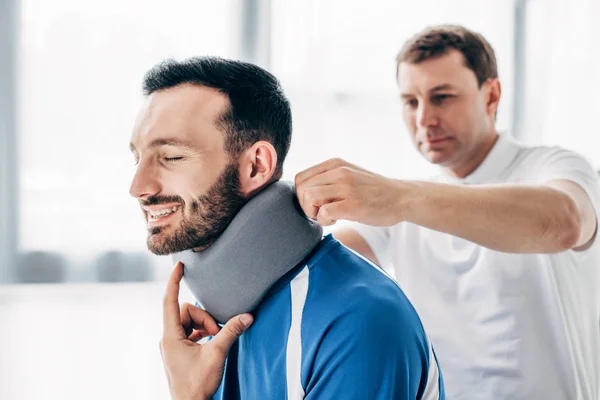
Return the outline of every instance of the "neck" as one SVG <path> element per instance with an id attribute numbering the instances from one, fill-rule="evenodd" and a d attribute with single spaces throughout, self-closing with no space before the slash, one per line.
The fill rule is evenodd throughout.
<path id="1" fill-rule="evenodd" d="M 497 141 L 499 136 L 496 130 L 490 133 L 492 134 L 486 135 L 486 137 L 476 149 L 467 157 L 465 157 L 466 161 L 458 166 L 449 167 L 444 169 L 448 174 L 456 177 L 462 179 L 468 176 L 476 170 L 483 162 L 485 160 Z"/>
<path id="2" fill-rule="evenodd" d="M 297 202 L 292 182 L 276 182 L 256 195 L 239 211 L 223 233 L 208 247 L 199 252 L 188 250 L 173 255 L 173 262 L 181 261 L 184 265 L 184 273 L 183 280 L 202 307 L 220 322 L 224 323 L 235 315 L 252 311 L 259 303 L 272 285 L 301 262 L 320 243 L 322 236 L 322 228 L 316 222 L 306 218 Z"/>

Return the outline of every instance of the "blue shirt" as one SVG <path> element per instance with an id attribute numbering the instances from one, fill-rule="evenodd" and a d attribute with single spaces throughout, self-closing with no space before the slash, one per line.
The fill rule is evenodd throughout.
<path id="1" fill-rule="evenodd" d="M 416 311 L 397 284 L 378 267 L 342 245 L 329 234 L 317 247 L 305 261 L 285 275 L 272 287 L 255 312 L 255 321 L 233 346 L 227 359 L 223 381 L 214 399 L 363 399 L 367 400 L 414 399 L 444 399 L 443 381 L 433 350 Z"/>

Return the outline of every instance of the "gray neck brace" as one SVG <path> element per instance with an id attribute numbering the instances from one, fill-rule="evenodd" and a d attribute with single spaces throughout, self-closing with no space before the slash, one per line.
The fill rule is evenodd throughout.
<path id="1" fill-rule="evenodd" d="M 226 323 L 232 316 L 254 310 L 273 284 L 301 262 L 321 241 L 323 232 L 321 226 L 306 217 L 297 203 L 293 183 L 280 181 L 272 184 L 254 197 L 239 211 L 225 231 L 209 248 L 201 252 L 190 250 L 174 254 L 173 262 L 181 261 L 184 265 L 184 274 L 183 279 L 202 307 L 221 323 Z"/>

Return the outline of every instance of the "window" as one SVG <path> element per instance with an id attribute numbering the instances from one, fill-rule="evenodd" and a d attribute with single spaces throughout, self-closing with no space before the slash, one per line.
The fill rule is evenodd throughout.
<path id="1" fill-rule="evenodd" d="M 575 151 L 586 157 L 596 169 L 600 170 L 600 138 L 598 131 L 596 118 L 600 107 L 600 97 L 596 94 L 600 87 L 600 54 L 596 51 L 600 30 L 597 19 L 600 14 L 600 4 L 595 1 L 578 0 L 572 1 L 559 0 L 550 2 L 533 0 L 529 2 L 526 11 L 527 18 L 525 35 L 527 52 L 525 59 L 525 102 L 524 123 L 522 137 L 531 143 L 553 146 L 558 145 Z"/>
<path id="2" fill-rule="evenodd" d="M 164 8 L 160 3 L 133 1 L 79 2 L 72 0 L 53 1 L 23 0 L 22 9 L 21 53 L 22 57 L 19 174 L 21 208 L 19 217 L 20 249 L 25 252 L 38 251 L 57 253 L 69 272 L 65 280 L 88 280 L 93 275 L 92 266 L 106 253 L 145 252 L 145 231 L 136 202 L 126 193 L 135 168 L 126 144 L 141 100 L 140 85 L 145 70 L 166 57 L 182 58 L 202 54 L 239 58 L 241 37 L 237 27 L 235 2 L 187 1 L 179 0 Z M 273 1 L 271 12 L 271 70 L 280 78 L 292 102 L 294 114 L 294 138 L 284 177 L 289 180 L 302 169 L 336 156 L 389 176 L 412 178 L 429 176 L 435 171 L 412 147 L 401 118 L 401 109 L 395 84 L 395 56 L 404 40 L 428 24 L 461 23 L 486 35 L 496 49 L 504 89 L 498 125 L 508 127 L 512 86 L 512 3 L 468 0 L 450 3 L 435 1 L 415 2 L 386 0 L 366 8 L 361 1 L 312 1 L 304 2 Z"/>
<path id="3" fill-rule="evenodd" d="M 20 101 L 21 105 L 19 143 L 20 216 L 19 220 L 20 248 L 22 252 L 43 251 L 64 255 L 68 275 L 65 280 L 93 279 L 90 265 L 105 252 L 145 252 L 145 229 L 137 202 L 128 195 L 128 188 L 134 172 L 134 163 L 128 148 L 131 130 L 142 99 L 141 86 L 143 74 L 157 62 L 168 57 L 181 58 L 198 55 L 216 55 L 235 58 L 238 38 L 235 28 L 233 2 L 174 0 L 167 6 L 160 2 L 110 0 L 97 2 L 24 0 L 22 4 Z"/>
<path id="4" fill-rule="evenodd" d="M 286 175 L 291 179 L 296 172 L 332 157 L 340 157 L 376 172 L 399 178 L 424 178 L 435 174 L 436 168 L 428 164 L 413 147 L 402 120 L 401 107 L 395 79 L 395 58 L 404 41 L 430 24 L 460 24 L 483 34 L 495 48 L 503 90 L 498 117 L 500 130 L 510 127 L 513 86 L 513 58 L 514 2 L 463 0 L 451 2 L 383 0 L 373 3 L 356 0 L 313 0 L 298 2 L 275 0 L 273 4 L 272 59 L 272 70 L 281 80 L 292 103 L 294 115 L 294 137 L 287 163 Z"/>

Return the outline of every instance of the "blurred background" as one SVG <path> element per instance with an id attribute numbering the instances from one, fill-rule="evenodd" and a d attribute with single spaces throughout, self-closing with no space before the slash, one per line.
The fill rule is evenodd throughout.
<path id="1" fill-rule="evenodd" d="M 142 101 L 141 80 L 146 70 L 165 58 L 213 55 L 249 61 L 268 69 L 280 79 L 293 107 L 294 135 L 283 178 L 292 179 L 299 171 L 332 157 L 340 157 L 381 174 L 408 179 L 426 178 L 436 173 L 412 147 L 401 117 L 401 108 L 395 80 L 395 56 L 405 40 L 428 25 L 444 23 L 461 24 L 483 34 L 495 48 L 503 90 L 498 119 L 498 128 L 526 143 L 564 146 L 586 156 L 597 170 L 600 166 L 600 132 L 594 120 L 600 109 L 600 55 L 598 51 L 600 0 L 374 0 L 369 2 L 362 0 L 172 0 L 168 3 L 148 0 L 0 0 L 0 399 L 164 399 L 169 397 L 158 348 L 161 331 L 161 301 L 165 280 L 173 265 L 168 257 L 153 257 L 145 248 L 146 231 L 138 204 L 127 192 L 135 164 L 127 147 L 133 123 Z M 194 301 L 184 288 L 181 301 Z"/>

